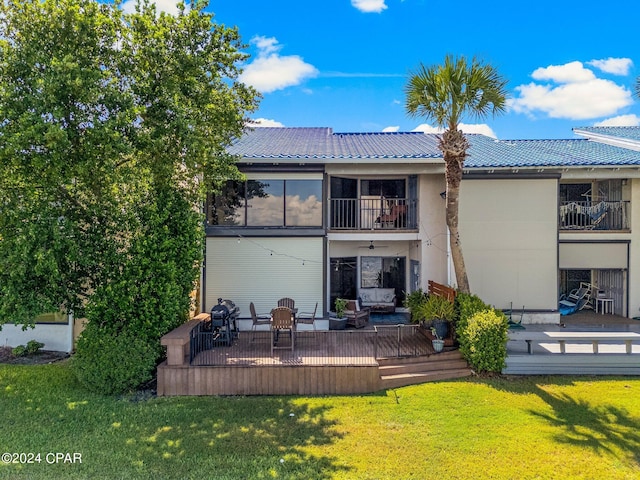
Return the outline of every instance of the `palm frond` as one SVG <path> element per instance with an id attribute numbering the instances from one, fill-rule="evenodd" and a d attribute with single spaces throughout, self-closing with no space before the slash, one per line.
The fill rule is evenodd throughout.
<path id="1" fill-rule="evenodd" d="M 464 56 L 455 57 L 447 55 L 443 64 L 427 67 L 423 63 L 411 75 L 405 88 L 406 98 L 406 111 L 410 117 L 424 117 L 432 120 L 441 128 L 451 128 L 458 125 L 463 118 L 467 116 L 480 119 L 505 112 L 508 95 L 506 89 L 507 81 L 501 77 L 495 68 L 474 58 L 469 63 Z"/>

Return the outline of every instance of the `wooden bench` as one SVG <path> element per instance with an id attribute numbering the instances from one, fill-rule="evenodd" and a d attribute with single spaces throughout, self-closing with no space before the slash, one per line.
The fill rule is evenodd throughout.
<path id="1" fill-rule="evenodd" d="M 547 341 L 554 341 L 558 342 L 562 354 L 566 354 L 566 343 L 591 342 L 593 347 L 593 354 L 599 354 L 599 342 L 620 343 L 624 343 L 626 347 L 626 353 L 631 355 L 633 342 L 640 342 L 640 333 L 628 332 L 577 332 L 573 331 L 563 332 L 544 332 L 524 331 L 510 333 L 510 340 L 524 340 L 527 344 L 527 354 L 533 354 L 532 343 L 541 343 Z"/>
<path id="2" fill-rule="evenodd" d="M 185 364 L 185 358 L 189 356 L 191 330 L 199 323 L 210 319 L 210 314 L 206 313 L 202 313 L 194 317 L 189 321 L 181 325 L 175 329 L 161 337 L 161 345 L 167 346 L 167 364 L 173 366 Z"/>

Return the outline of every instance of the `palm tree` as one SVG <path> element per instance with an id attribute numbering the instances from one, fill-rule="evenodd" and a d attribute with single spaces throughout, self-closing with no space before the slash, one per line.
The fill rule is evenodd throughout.
<path id="1" fill-rule="evenodd" d="M 439 147 L 443 154 L 445 165 L 446 193 L 446 220 L 450 235 L 450 247 L 459 291 L 470 293 L 469 284 L 463 256 L 458 227 L 459 191 L 462 178 L 464 161 L 470 144 L 458 127 L 463 117 L 484 118 L 490 113 L 494 115 L 505 111 L 508 96 L 506 90 L 506 82 L 491 65 L 485 65 L 475 58 L 469 64 L 464 56 L 456 57 L 447 54 L 443 65 L 425 67 L 422 63 L 417 71 L 411 74 L 405 89 L 406 97 L 406 111 L 412 117 L 423 116 L 434 121 L 444 132 L 439 139 Z"/>

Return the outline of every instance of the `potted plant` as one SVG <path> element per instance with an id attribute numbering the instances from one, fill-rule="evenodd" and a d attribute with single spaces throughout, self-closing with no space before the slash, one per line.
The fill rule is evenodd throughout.
<path id="1" fill-rule="evenodd" d="M 330 330 L 343 330 L 346 326 L 346 318 L 344 314 L 348 303 L 348 300 L 341 298 L 337 298 L 335 301 L 335 318 L 330 318 Z"/>
<path id="2" fill-rule="evenodd" d="M 419 323 L 421 320 L 420 315 L 419 317 L 420 306 L 426 302 L 428 298 L 428 294 L 421 289 L 417 289 L 410 293 L 405 296 L 404 307 L 409 309 L 410 314 L 412 323 Z"/>
<path id="3" fill-rule="evenodd" d="M 449 322 L 453 320 L 455 313 L 455 309 L 454 304 L 444 297 L 434 295 L 430 295 L 426 302 L 419 306 L 418 315 L 421 320 L 427 322 L 431 322 L 431 326 L 436 328 L 439 338 L 444 338 L 447 336 L 449 328 Z"/>
<path id="4" fill-rule="evenodd" d="M 435 352 L 438 353 L 442 351 L 444 347 L 444 340 L 439 336 L 437 331 L 435 327 L 431 327 L 431 333 L 434 338 L 431 341 Z"/>

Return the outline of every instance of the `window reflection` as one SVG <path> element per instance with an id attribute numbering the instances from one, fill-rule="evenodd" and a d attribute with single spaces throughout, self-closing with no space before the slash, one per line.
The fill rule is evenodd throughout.
<path id="1" fill-rule="evenodd" d="M 322 185 L 321 181 L 315 180 L 288 180 L 286 183 L 286 226 L 322 226 Z"/>
<path id="2" fill-rule="evenodd" d="M 250 180 L 246 182 L 228 181 L 219 193 L 209 197 L 208 220 L 210 225 L 226 226 L 271 227 L 322 227 L 322 180 L 269 180 Z"/>
<path id="3" fill-rule="evenodd" d="M 245 224 L 245 186 L 244 182 L 228 181 L 222 188 L 221 192 L 212 197 L 212 205 L 210 208 L 211 214 L 208 222 L 213 225 L 242 226 Z"/>
<path id="4" fill-rule="evenodd" d="M 247 183 L 247 226 L 284 226 L 284 181 L 280 180 L 264 180 L 260 181 L 250 180 Z"/>

